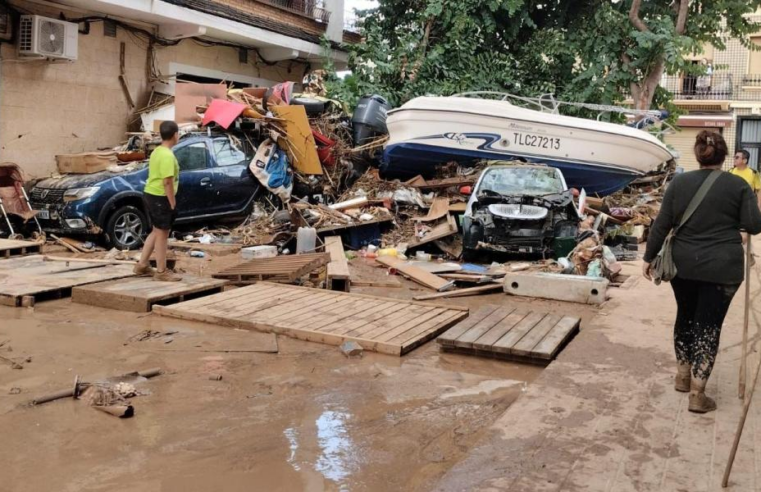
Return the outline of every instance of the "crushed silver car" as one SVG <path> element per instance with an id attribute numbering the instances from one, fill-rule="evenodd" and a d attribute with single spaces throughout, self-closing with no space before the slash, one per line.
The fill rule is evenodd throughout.
<path id="1" fill-rule="evenodd" d="M 540 255 L 544 258 L 567 254 L 568 248 L 574 246 L 580 220 L 579 214 L 561 171 L 547 166 L 497 162 L 486 168 L 478 179 L 468 203 L 463 221 L 464 245 L 465 251 L 470 253 L 479 250 L 532 255 Z"/>

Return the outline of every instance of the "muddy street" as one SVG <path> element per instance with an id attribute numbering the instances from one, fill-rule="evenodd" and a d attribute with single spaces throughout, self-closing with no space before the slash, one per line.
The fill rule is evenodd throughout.
<path id="1" fill-rule="evenodd" d="M 0 428 L 5 441 L 0 453 L 4 471 L 3 491 L 155 490 L 427 490 L 473 447 L 485 431 L 542 372 L 542 367 L 440 352 L 433 341 L 400 358 L 367 352 L 360 358 L 347 358 L 335 347 L 277 336 L 278 353 L 222 352 L 216 350 L 264 350 L 267 342 L 260 333 L 219 326 L 85 306 L 63 299 L 20 309 L 0 307 L 0 337 L 13 350 L 5 356 L 32 358 L 20 371 L 0 365 Z M 150 393 L 133 399 L 136 417 L 122 421 L 93 410 L 85 401 L 61 400 L 26 409 L 22 404 L 35 396 L 71 386 L 75 375 L 91 380 L 151 367 L 161 367 L 166 373 L 138 385 L 141 392 Z M 404 279 L 402 289 L 356 288 L 357 292 L 408 298 L 420 290 Z M 508 302 L 504 293 L 446 301 L 473 308 L 483 304 Z M 225 258 L 211 262 L 186 258 L 180 263 L 186 271 L 221 268 Z M 166 334 L 140 341 L 136 338 L 144 329 Z M 579 314 L 589 318 L 594 309 L 581 306 Z M 46 473 L 37 473 L 42 463 Z"/>

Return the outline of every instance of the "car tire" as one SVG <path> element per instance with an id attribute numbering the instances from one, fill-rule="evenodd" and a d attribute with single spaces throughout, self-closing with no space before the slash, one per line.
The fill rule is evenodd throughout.
<path id="1" fill-rule="evenodd" d="M 149 223 L 146 214 L 140 209 L 131 205 L 126 205 L 117 208 L 108 218 L 105 229 L 109 246 L 122 250 L 129 250 L 141 248 L 149 231 Z"/>

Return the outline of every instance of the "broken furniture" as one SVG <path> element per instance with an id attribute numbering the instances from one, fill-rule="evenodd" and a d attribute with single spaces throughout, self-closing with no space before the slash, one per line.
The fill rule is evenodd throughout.
<path id="1" fill-rule="evenodd" d="M 548 273 L 508 273 L 504 279 L 504 290 L 507 294 L 514 295 L 588 304 L 602 304 L 606 299 L 606 294 L 609 283 L 607 279 L 602 278 Z"/>
<path id="2" fill-rule="evenodd" d="M 438 337 L 437 342 L 443 350 L 463 353 L 472 355 L 492 357 L 545 364 L 551 361 L 579 330 L 580 319 L 576 317 L 558 315 L 499 306 L 488 305 L 481 308 L 467 319 L 456 325 Z"/>
<path id="3" fill-rule="evenodd" d="M 0 304 L 15 307 L 31 307 L 37 302 L 50 299 L 56 299 L 69 296 L 73 287 L 105 281 L 135 276 L 131 266 L 96 263 L 90 263 L 85 260 L 77 260 L 71 263 L 52 261 L 45 261 L 44 257 L 40 255 L 12 258 L 0 261 Z"/>
<path id="4" fill-rule="evenodd" d="M 58 170 L 60 174 L 91 174 L 104 171 L 110 166 L 118 164 L 117 153 L 113 151 L 105 152 L 89 152 L 78 154 L 67 154 L 55 156 Z"/>
<path id="5" fill-rule="evenodd" d="M 327 275 L 326 288 L 329 290 L 349 292 L 350 290 L 351 279 L 348 264 L 340 236 L 330 236 L 325 239 L 325 251 L 330 254 L 331 260 L 327 268 Z"/>
<path id="6" fill-rule="evenodd" d="M 374 351 L 394 355 L 403 355 L 469 315 L 467 308 L 442 306 L 407 301 L 263 282 L 199 299 L 169 306 L 154 306 L 154 313 L 164 316 L 276 333 L 303 340 L 338 345 L 348 340 L 357 342 L 367 351 Z"/>
<path id="7" fill-rule="evenodd" d="M 38 242 L 0 239 L 0 259 L 5 258 L 18 257 L 41 253 L 43 243 Z"/>
<path id="8" fill-rule="evenodd" d="M 308 254 L 280 256 L 272 258 L 262 258 L 250 260 L 212 275 L 215 278 L 226 279 L 238 284 L 248 284 L 263 280 L 290 283 L 330 263 L 330 253 L 315 253 Z"/>
<path id="9" fill-rule="evenodd" d="M 166 305 L 222 292 L 223 288 L 227 281 L 183 275 L 182 280 L 178 282 L 164 282 L 156 281 L 150 277 L 138 277 L 129 279 L 105 282 L 76 287 L 72 290 L 72 302 L 125 311 L 140 312 L 150 312 L 154 305 Z"/>

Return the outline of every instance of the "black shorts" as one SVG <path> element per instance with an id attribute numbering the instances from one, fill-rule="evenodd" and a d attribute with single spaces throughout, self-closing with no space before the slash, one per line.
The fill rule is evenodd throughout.
<path id="1" fill-rule="evenodd" d="M 176 217 L 176 210 L 172 209 L 167 196 L 160 196 L 144 193 L 143 200 L 150 220 L 153 226 L 162 230 L 171 230 Z"/>

